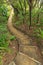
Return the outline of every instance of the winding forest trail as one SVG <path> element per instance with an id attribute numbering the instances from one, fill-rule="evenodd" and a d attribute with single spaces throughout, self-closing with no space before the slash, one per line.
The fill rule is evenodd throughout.
<path id="1" fill-rule="evenodd" d="M 27 44 L 25 45 L 30 44 L 30 39 L 29 41 L 28 36 L 24 35 L 23 33 L 19 31 L 15 28 L 13 27 L 12 22 L 12 16 L 13 12 L 12 10 L 11 16 L 9 18 L 8 23 L 8 27 L 11 33 L 17 37 L 20 41 L 21 43 L 19 44 Z"/>
<path id="2" fill-rule="evenodd" d="M 24 35 L 21 31 L 17 30 L 14 26 L 13 28 L 12 19 L 14 13 L 12 9 L 12 12 L 9 18 L 8 23 L 7 25 L 9 30 L 12 34 L 16 36 L 19 41 L 19 51 L 16 57 L 13 62 L 12 62 L 8 65 L 30 65 L 28 64 L 33 65 L 42 65 L 42 64 L 41 61 L 42 63 L 42 58 L 39 50 L 37 46 L 30 45 L 32 44 L 30 39 L 29 39 L 27 35 Z"/>

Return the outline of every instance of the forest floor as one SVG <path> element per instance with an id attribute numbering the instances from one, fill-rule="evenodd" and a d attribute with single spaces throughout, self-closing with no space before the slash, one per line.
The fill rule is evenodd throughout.
<path id="1" fill-rule="evenodd" d="M 19 30 L 16 27 L 14 27 L 12 23 L 13 10 L 9 18 L 9 20 L 8 20 L 8 29 L 9 29 L 9 31 L 11 34 L 15 35 L 18 41 L 17 46 L 18 46 L 18 53 L 17 53 L 17 56 L 14 58 L 14 56 L 13 56 L 13 59 L 9 57 L 10 59 L 8 60 L 9 61 L 10 59 L 12 59 L 12 61 L 15 61 L 13 62 L 14 63 L 13 65 L 29 65 L 30 64 L 30 65 L 38 65 L 39 64 L 39 65 L 42 65 L 43 59 L 42 59 L 42 54 L 41 54 L 40 48 L 38 46 L 36 42 L 34 43 L 33 40 L 31 38 L 31 37 L 23 33 L 24 33 Z M 12 62 L 9 65 L 12 65 Z M 4 64 L 4 65 L 6 65 Z M 15 44 L 16 45 L 16 44 Z M 15 54 L 14 54 L 15 55 Z"/>
<path id="2" fill-rule="evenodd" d="M 20 17 L 18 17 L 13 16 L 13 27 L 15 27 L 15 28 L 23 33 L 29 37 L 29 39 L 32 39 L 32 43 L 33 45 L 37 45 L 40 49 L 43 56 L 43 38 L 42 38 L 39 36 L 38 36 L 41 32 L 40 33 L 40 29 L 43 30 L 43 22 L 40 22 L 40 19 L 38 23 L 34 22 L 32 22 L 32 24 L 29 30 L 29 23 L 28 25 L 29 21 L 28 23 L 26 19 L 24 21 L 26 22 L 23 22 L 23 19 L 22 21 L 18 18 Z M 43 35 L 43 31 L 42 33 L 41 37 Z M 42 17 L 43 16 L 39 17 L 42 18 Z M 15 21 L 14 18 L 15 17 Z"/>

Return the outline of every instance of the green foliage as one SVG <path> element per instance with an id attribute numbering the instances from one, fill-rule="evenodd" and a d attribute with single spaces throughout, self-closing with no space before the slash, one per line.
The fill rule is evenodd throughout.
<path id="1" fill-rule="evenodd" d="M 7 21 L 7 17 L 1 16 L 0 17 L 0 22 L 6 22 Z"/>
<path id="2" fill-rule="evenodd" d="M 16 37 L 15 36 L 11 36 L 10 39 L 11 41 L 16 39 Z"/>
<path id="3" fill-rule="evenodd" d="M 3 63 L 2 59 L 3 55 L 7 52 L 11 52 L 11 49 L 9 47 L 9 43 L 8 40 L 9 42 L 9 37 L 7 36 L 9 36 L 7 28 L 7 24 L 6 24 L 11 11 L 11 10 L 10 6 L 6 3 L 6 0 L 0 0 L 0 65 L 3 65 Z"/>
<path id="4" fill-rule="evenodd" d="M 24 17 L 21 12 L 20 14 L 18 14 L 19 19 L 22 20 L 24 19 Z"/>
<path id="5" fill-rule="evenodd" d="M 16 21 L 15 25 L 18 26 L 22 24 L 24 22 L 20 21 Z"/>
<path id="6" fill-rule="evenodd" d="M 7 18 L 7 12 L 8 10 L 6 6 L 5 5 L 5 4 L 1 5 L 0 6 L 0 13 L 2 16 L 6 16 Z"/>
<path id="7" fill-rule="evenodd" d="M 8 50 L 9 43 L 8 42 L 8 33 L 6 25 L 8 18 L 9 17 L 11 8 L 10 7 L 6 2 L 6 0 L 2 0 L 4 1 L 0 1 L 0 49 L 3 49 Z"/>
<path id="8" fill-rule="evenodd" d="M 9 45 L 9 44 L 8 40 L 9 38 L 8 37 L 8 33 L 5 21 L 3 24 L 1 21 L 0 26 L 0 50 L 4 50 L 9 51 L 9 47 L 8 49 Z"/>
<path id="9" fill-rule="evenodd" d="M 34 36 L 36 36 L 43 39 L 43 30 L 40 28 L 35 30 L 36 35 Z"/>
<path id="10" fill-rule="evenodd" d="M 15 22 L 15 25 L 18 26 L 22 24 L 23 22 L 24 17 L 21 12 L 19 15 L 18 13 L 18 19 L 19 17 L 18 21 Z M 14 21 L 14 20 L 13 19 L 13 21 Z"/>
<path id="11" fill-rule="evenodd" d="M 43 39 L 43 30 L 39 29 L 39 35 L 37 35 Z"/>
<path id="12" fill-rule="evenodd" d="M 5 21 L 3 24 L 1 21 L 0 26 L 0 34 L 2 34 L 5 33 L 3 34 L 7 33 L 7 29 Z"/>
<path id="13" fill-rule="evenodd" d="M 10 8 L 11 10 L 10 6 L 9 6 L 5 3 L 6 4 L 2 3 L 4 4 L 0 4 L 0 22 L 6 22 L 10 14 Z"/>
<path id="14" fill-rule="evenodd" d="M 7 41 L 6 43 L 7 39 L 7 34 L 1 34 L 0 37 L 0 47 L 3 47 L 7 48 L 9 44 Z"/>

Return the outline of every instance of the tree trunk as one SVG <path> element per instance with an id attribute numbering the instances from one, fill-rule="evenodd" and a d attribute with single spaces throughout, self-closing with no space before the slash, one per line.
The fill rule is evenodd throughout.
<path id="1" fill-rule="evenodd" d="M 29 7 L 30 15 L 29 13 L 30 19 L 30 23 L 29 28 L 30 30 L 32 19 L 32 9 L 30 5 Z"/>
<path id="2" fill-rule="evenodd" d="M 37 16 L 37 23 L 39 23 L 39 13 Z"/>

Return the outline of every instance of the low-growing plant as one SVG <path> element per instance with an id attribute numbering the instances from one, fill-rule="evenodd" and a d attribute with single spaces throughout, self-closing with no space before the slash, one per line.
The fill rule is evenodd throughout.
<path id="1" fill-rule="evenodd" d="M 36 29 L 35 32 L 37 34 L 34 34 L 38 37 L 43 39 L 43 31 L 40 27 L 39 29 Z"/>
<path id="2" fill-rule="evenodd" d="M 10 39 L 11 41 L 16 39 L 16 37 L 15 36 L 11 36 Z"/>
<path id="3" fill-rule="evenodd" d="M 9 44 L 7 39 L 7 35 L 5 34 L 1 34 L 0 37 L 0 49 L 7 48 Z"/>

